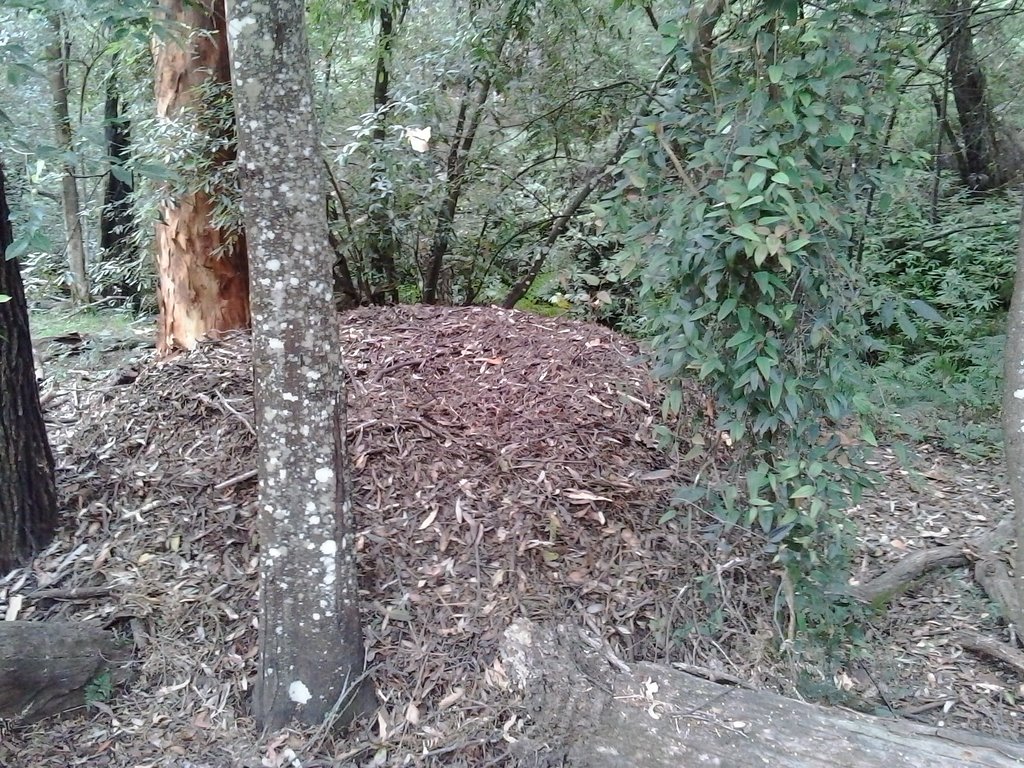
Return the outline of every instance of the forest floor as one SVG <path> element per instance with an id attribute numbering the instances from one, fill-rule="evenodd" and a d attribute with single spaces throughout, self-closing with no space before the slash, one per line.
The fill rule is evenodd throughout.
<path id="1" fill-rule="evenodd" d="M 713 521 L 693 512 L 665 520 L 674 487 L 691 479 L 699 467 L 660 450 L 654 438 L 661 395 L 630 341 L 598 326 L 493 309 L 405 307 L 347 313 L 341 323 L 349 391 L 349 440 L 359 521 L 357 542 L 369 677 L 381 708 L 342 734 L 291 730 L 260 739 L 247 712 L 257 653 L 254 445 L 248 337 L 237 333 L 188 354 L 157 362 L 145 337 L 128 327 L 109 333 L 54 334 L 37 340 L 44 377 L 43 398 L 58 466 L 66 522 L 57 539 L 28 566 L 0 579 L 0 609 L 9 619 L 90 621 L 119 632 L 136 650 L 131 682 L 97 699 L 76 717 L 0 731 L 0 765 L 210 768 L 259 766 L 544 765 L 542 754 L 522 755 L 515 747 L 531 729 L 529 706 L 511 683 L 498 651 L 503 632 L 514 618 L 579 624 L 603 639 L 622 662 L 662 661 L 711 678 L 736 680 L 797 698 L 1022 740 L 1024 671 L 985 653 L 984 645 L 1013 639 L 972 576 L 970 542 L 1004 518 L 1011 506 L 1000 466 L 972 464 L 928 444 L 914 445 L 909 467 L 885 446 L 872 459 L 885 481 L 849 513 L 860 534 L 854 583 L 866 581 L 913 553 L 944 546 L 964 547 L 968 565 L 929 572 L 873 614 L 856 647 L 840 645 L 831 659 L 782 643 L 790 619 L 778 578 L 755 536 L 721 538 Z M 694 388 L 689 407 L 702 413 L 703 398 Z"/>

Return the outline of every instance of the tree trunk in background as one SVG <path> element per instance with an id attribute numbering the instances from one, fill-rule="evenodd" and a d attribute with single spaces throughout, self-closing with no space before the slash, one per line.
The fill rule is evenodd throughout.
<path id="1" fill-rule="evenodd" d="M 450 145 L 446 163 L 445 196 L 438 210 L 433 237 L 426 261 L 426 268 L 423 277 L 422 302 L 428 304 L 435 304 L 442 298 L 440 284 L 443 262 L 448 253 L 454 232 L 454 221 L 465 184 L 473 146 L 479 128 L 485 116 L 485 108 L 491 94 L 494 70 L 500 63 L 508 41 L 514 32 L 521 32 L 523 19 L 529 13 L 530 4 L 512 3 L 506 11 L 506 17 L 498 33 L 492 54 L 479 68 L 468 81 L 450 139 Z"/>
<path id="2" fill-rule="evenodd" d="M 1015 509 L 1015 527 L 1017 543 L 1014 564 L 1014 580 L 1018 604 L 1024 608 L 1024 207 L 1022 207 L 1017 252 L 1017 265 L 1011 304 L 1009 312 L 1004 365 L 1004 383 L 1003 412 L 1004 446 L 1009 482 Z M 1024 627 L 1016 627 L 1018 634 L 1024 633 Z"/>
<path id="3" fill-rule="evenodd" d="M 394 231 L 392 214 L 394 194 L 386 174 L 383 155 L 390 102 L 389 86 L 390 82 L 391 52 L 395 31 L 395 21 L 392 6 L 385 4 L 380 7 L 378 45 L 374 91 L 374 109 L 376 116 L 376 124 L 373 132 L 374 150 L 376 156 L 373 168 L 372 193 L 375 199 L 371 204 L 370 215 L 373 228 L 370 245 L 372 277 L 370 299 L 374 304 L 399 303 L 398 282 L 395 265 L 398 242 Z"/>
<path id="4" fill-rule="evenodd" d="M 1008 183 L 1016 170 L 1021 149 L 1013 145 L 1013 140 L 1008 136 L 1000 136 L 999 127 L 988 98 L 985 75 L 973 45 L 972 17 L 974 6 L 973 0 L 946 0 L 939 5 L 938 22 L 946 54 L 946 71 L 959 118 L 965 164 L 960 170 L 962 181 L 969 188 L 982 191 L 1001 187 Z"/>
<path id="5" fill-rule="evenodd" d="M 302 0 L 229 0 L 233 76 L 238 124 L 239 172 L 245 221 L 252 248 L 251 271 L 255 411 L 258 437 L 260 584 L 260 667 L 254 695 L 254 713 L 260 726 L 276 731 L 292 719 L 317 725 L 333 712 L 358 713 L 374 696 L 362 682 L 364 658 L 354 546 L 354 522 L 346 445 L 345 408 L 338 327 L 332 296 L 332 255 L 328 243 L 325 189 Z"/>
<path id="6" fill-rule="evenodd" d="M 62 164 L 62 207 L 71 279 L 72 299 L 78 304 L 89 304 L 90 297 L 80 202 L 74 162 L 70 159 L 74 151 L 68 101 L 67 64 L 70 51 L 70 42 L 60 14 L 54 14 L 49 17 L 53 42 L 46 48 L 52 103 L 56 147 L 65 155 Z"/>
<path id="7" fill-rule="evenodd" d="M 103 208 L 100 219 L 100 245 L 103 260 L 119 262 L 128 259 L 132 253 L 129 241 L 134 225 L 131 203 L 132 185 L 124 165 L 129 158 L 130 142 L 130 124 L 128 118 L 123 115 L 117 79 L 118 55 L 112 57 L 110 72 L 107 79 L 104 112 L 105 141 L 110 168 L 106 177 Z"/>
<path id="8" fill-rule="evenodd" d="M 57 507 L 53 458 L 48 442 L 41 410 L 28 322 L 28 310 L 17 260 L 3 257 L 13 240 L 6 197 L 3 167 L 0 162 L 0 295 L 10 299 L 0 302 L 0 575 L 19 565 L 49 542 L 57 526 Z"/>
<path id="9" fill-rule="evenodd" d="M 163 205 L 161 220 L 156 229 L 157 255 L 159 277 L 158 300 L 160 311 L 157 339 L 158 351 L 162 354 L 172 349 L 191 349 L 200 340 L 226 330 L 249 327 L 248 271 L 244 236 L 231 241 L 233 236 L 211 224 L 213 202 L 205 193 L 195 192 L 180 196 L 175 202 Z M 165 20 L 182 24 L 192 31 L 188 40 L 155 42 L 157 116 L 162 120 L 186 120 L 196 122 L 195 110 L 201 109 L 195 89 L 209 78 L 228 84 L 230 77 L 223 0 L 162 0 L 160 8 Z M 217 159 L 224 163 L 233 163 L 235 158 L 232 153 Z"/>

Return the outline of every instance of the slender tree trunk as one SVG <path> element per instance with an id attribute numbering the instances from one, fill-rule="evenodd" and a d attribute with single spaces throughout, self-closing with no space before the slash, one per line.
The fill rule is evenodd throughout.
<path id="1" fill-rule="evenodd" d="M 131 200 L 133 187 L 125 166 L 130 154 L 130 122 L 122 112 L 117 73 L 119 57 L 115 54 L 112 58 L 110 71 L 107 79 L 104 112 L 105 137 L 109 167 L 105 182 L 104 203 L 100 218 L 100 247 L 104 261 L 124 262 L 131 255 L 130 243 L 134 222 Z M 120 287 L 127 299 L 135 287 L 125 285 Z"/>
<path id="2" fill-rule="evenodd" d="M 47 438 L 39 399 L 29 327 L 28 310 L 17 260 L 3 257 L 13 239 L 6 196 L 3 166 L 0 162 L 0 297 L 8 297 L 0 302 L 0 575 L 19 565 L 49 542 L 57 526 L 57 505 L 54 475 L 54 462 Z"/>
<path id="3" fill-rule="evenodd" d="M 390 102 L 390 80 L 391 54 L 395 30 L 395 21 L 392 7 L 386 3 L 379 9 L 379 23 L 378 50 L 374 91 L 374 106 L 376 121 L 373 134 L 374 150 L 377 156 L 373 165 L 372 188 L 376 199 L 371 205 L 371 218 L 373 229 L 370 245 L 371 252 L 372 286 L 371 301 L 376 304 L 388 303 L 397 304 L 399 300 L 396 261 L 398 241 L 395 235 L 392 216 L 394 195 L 386 174 L 383 155 Z"/>
<path id="4" fill-rule="evenodd" d="M 600 166 L 600 172 L 594 172 L 586 182 L 581 185 L 567 203 L 560 214 L 552 221 L 545 239 L 527 270 L 513 285 L 501 302 L 502 308 L 511 309 L 527 294 L 530 288 L 541 272 L 551 249 L 564 232 L 580 208 L 596 188 L 599 180 L 605 171 L 618 163 L 629 145 L 635 128 L 643 116 L 647 114 L 654 97 L 649 94 L 638 115 L 631 120 L 626 128 L 621 131 L 616 145 Z M 669 59 L 663 64 L 647 92 L 652 95 L 662 83 L 666 75 L 674 70 L 674 57 Z"/>
<path id="5" fill-rule="evenodd" d="M 1008 317 L 1004 371 L 1003 419 L 1004 435 L 1004 447 L 1010 487 L 1014 502 L 1017 545 L 1015 553 L 1014 570 L 1015 590 L 1019 604 L 1024 606 L 1024 207 L 1022 207 L 1017 250 L 1017 264 L 1012 299 Z M 1024 632 L 1024 627 L 1017 627 L 1018 633 Z"/>
<path id="6" fill-rule="evenodd" d="M 446 195 L 439 208 L 423 283 L 422 301 L 427 304 L 436 304 L 439 298 L 439 284 L 443 263 L 449 249 L 454 228 L 454 221 L 465 182 L 473 145 L 485 114 L 485 106 L 491 94 L 494 68 L 500 65 L 505 48 L 512 34 L 520 30 L 524 14 L 529 12 L 530 5 L 526 3 L 511 3 L 508 8 L 490 59 L 483 64 L 470 80 L 457 117 L 451 140 L 446 166 Z M 472 86 L 480 78 L 475 98 L 470 102 Z"/>
<path id="7" fill-rule="evenodd" d="M 985 75 L 973 45 L 972 17 L 974 8 L 974 0 L 946 0 L 940 6 L 938 21 L 942 35 L 946 53 L 946 70 L 950 88 L 953 94 L 961 129 L 965 163 L 960 169 L 963 183 L 972 189 L 984 191 L 1004 186 L 1011 178 L 1015 169 L 1013 165 L 1019 150 L 1004 153 L 999 135 L 999 127 L 989 101 Z"/>
<path id="8" fill-rule="evenodd" d="M 61 15 L 54 13 L 49 18 L 53 40 L 46 50 L 48 64 L 56 147 L 65 155 L 62 164 L 62 208 L 71 278 L 72 299 L 79 304 L 89 304 L 90 296 L 80 202 L 74 163 L 70 158 L 74 150 L 68 99 L 67 64 L 70 51 L 70 42 Z"/>
<path id="9" fill-rule="evenodd" d="M 254 714 L 264 728 L 277 730 L 293 718 L 312 725 L 350 704 L 347 714 L 355 714 L 374 697 L 361 682 L 364 660 L 354 545 L 354 517 L 350 494 L 350 474 L 345 437 L 345 400 L 340 362 L 340 340 L 332 296 L 332 264 L 325 204 L 325 189 L 302 0 L 228 0 L 243 206 L 253 254 L 250 265 L 253 318 L 253 349 L 260 499 L 258 523 L 260 550 L 260 668 L 254 698 Z"/>
<path id="10" fill-rule="evenodd" d="M 467 96 L 463 100 L 452 137 L 447 161 L 446 194 L 438 211 L 433 238 L 427 260 L 427 267 L 422 294 L 422 301 L 427 304 L 436 304 L 439 297 L 439 282 L 444 259 L 448 253 L 458 204 L 464 187 L 471 149 L 484 114 L 484 107 L 491 91 L 491 81 L 489 77 L 482 81 L 471 108 Z M 472 113 L 467 126 L 467 117 L 471 109 Z M 498 56 L 502 53 L 499 47 Z"/>
<path id="11" fill-rule="evenodd" d="M 212 224 L 213 201 L 205 192 L 186 193 L 163 206 L 161 220 L 156 229 L 157 257 L 159 277 L 158 300 L 160 311 L 157 344 L 161 354 L 175 348 L 191 349 L 203 338 L 216 336 L 219 332 L 249 326 L 248 271 L 245 240 L 243 235 L 219 229 Z M 225 84 L 230 81 L 223 0 L 161 0 L 161 11 L 165 19 L 185 25 L 192 32 L 187 41 L 161 41 L 155 43 L 157 116 L 160 120 L 190 120 L 200 131 L 198 116 L 205 106 L 199 102 L 196 89 L 210 78 Z M 233 150 L 217 158 L 217 163 L 234 163 Z"/>

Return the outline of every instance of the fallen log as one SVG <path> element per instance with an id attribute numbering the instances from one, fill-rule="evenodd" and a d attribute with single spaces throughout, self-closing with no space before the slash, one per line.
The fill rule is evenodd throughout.
<path id="1" fill-rule="evenodd" d="M 0 621 L 0 717 L 20 723 L 28 723 L 84 705 L 91 684 L 91 694 L 97 695 L 110 685 L 123 681 L 127 677 L 122 665 L 131 656 L 131 648 L 123 645 L 113 633 L 88 624 L 55 622 Z"/>
<path id="2" fill-rule="evenodd" d="M 524 620 L 514 623 L 506 632 L 501 652 L 509 677 L 522 688 L 532 724 L 518 748 L 525 761 L 543 759 L 567 766 L 610 768 L 631 765 L 659 768 L 693 765 L 792 768 L 1013 768 L 1024 764 L 1024 745 L 973 733 L 925 725 L 905 720 L 879 718 L 803 703 L 771 693 L 715 683 L 663 665 L 640 663 L 622 672 L 621 662 L 608 659 L 611 651 L 576 628 L 538 626 Z"/>

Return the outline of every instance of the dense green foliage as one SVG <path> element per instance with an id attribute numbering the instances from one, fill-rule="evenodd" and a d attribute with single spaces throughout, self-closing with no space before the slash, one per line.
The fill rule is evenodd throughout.
<path id="1" fill-rule="evenodd" d="M 680 73 L 637 128 L 637 145 L 626 153 L 617 193 L 637 188 L 629 207 L 605 207 L 609 218 L 628 216 L 620 262 L 624 277 L 641 271 L 651 339 L 660 375 L 673 384 L 664 408 L 674 416 L 682 406 L 684 381 L 694 376 L 706 385 L 713 415 L 709 423 L 696 423 L 686 439 L 710 456 L 724 449 L 734 457 L 731 470 L 680 490 L 681 501 L 712 509 L 725 525 L 756 526 L 795 581 L 824 593 L 842 566 L 844 511 L 869 480 L 843 431 L 857 378 L 855 360 L 863 333 L 857 277 L 849 259 L 864 209 L 856 191 L 866 182 L 861 169 L 873 157 L 895 98 L 892 74 L 900 49 L 870 13 L 873 3 L 853 3 L 800 19 L 750 3 L 749 14 L 731 20 L 730 37 L 747 41 L 755 55 L 740 57 L 711 48 L 700 24 L 662 27 L 666 47 Z M 797 610 L 807 617 L 807 599 Z"/>
<path id="2" fill-rule="evenodd" d="M 867 373 L 877 408 L 873 415 L 883 429 L 915 439 L 934 439 L 968 454 L 986 455 L 999 448 L 998 412 L 1000 406 L 1005 322 L 1015 270 L 1015 255 L 1010 245 L 1015 239 L 1019 202 L 1012 198 L 971 199 L 967 192 L 955 192 L 937 203 L 935 223 L 926 196 L 911 190 L 893 201 L 866 238 L 861 270 L 871 288 L 869 305 L 872 346 Z"/>

